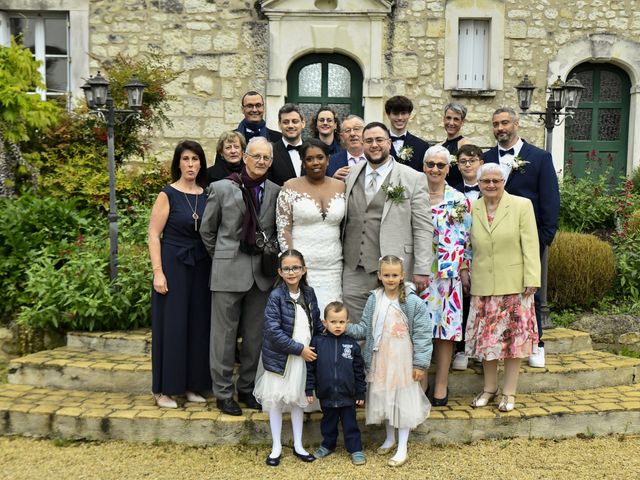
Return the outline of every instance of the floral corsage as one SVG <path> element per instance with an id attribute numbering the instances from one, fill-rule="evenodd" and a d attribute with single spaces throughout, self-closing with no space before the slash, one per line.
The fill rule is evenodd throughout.
<path id="1" fill-rule="evenodd" d="M 453 210 L 449 216 L 449 223 L 453 224 L 454 223 L 464 223 L 465 214 L 467 214 L 467 208 L 466 203 L 459 201 L 453 203 Z"/>
<path id="2" fill-rule="evenodd" d="M 412 147 L 408 146 L 403 146 L 398 153 L 398 156 L 400 160 L 404 163 L 405 163 L 411 160 L 414 152 Z"/>
<path id="3" fill-rule="evenodd" d="M 451 167 L 456 165 L 458 160 L 456 155 L 450 154 L 449 157 L 449 166 Z"/>
<path id="4" fill-rule="evenodd" d="M 382 186 L 386 195 L 387 200 L 391 201 L 395 204 L 401 204 L 405 199 L 405 195 L 406 189 L 403 185 L 399 184 L 398 185 L 394 185 L 390 183 L 386 186 Z"/>
<path id="5" fill-rule="evenodd" d="M 524 173 L 524 169 L 525 167 L 529 162 L 525 160 L 521 157 L 518 155 L 519 156 L 515 156 L 511 163 L 512 172 L 513 171 L 518 171 Z"/>

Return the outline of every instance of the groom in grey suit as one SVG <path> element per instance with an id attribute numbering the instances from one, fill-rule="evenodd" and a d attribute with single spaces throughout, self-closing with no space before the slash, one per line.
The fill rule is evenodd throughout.
<path id="1" fill-rule="evenodd" d="M 391 142 L 388 129 L 382 122 L 372 122 L 365 126 L 363 131 L 364 153 L 367 160 L 352 167 L 346 179 L 347 206 L 342 236 L 344 261 L 343 278 L 343 299 L 351 314 L 351 321 L 358 323 L 370 291 L 376 287 L 379 257 L 393 255 L 404 259 L 405 280 L 412 280 L 420 292 L 429 285 L 432 260 L 433 227 L 426 178 L 424 174 L 397 162 L 390 154 Z M 386 192 L 387 187 L 399 187 L 403 190 L 398 198 L 391 198 Z"/>
<path id="2" fill-rule="evenodd" d="M 251 220 L 247 201 L 251 201 L 256 208 L 260 227 L 271 238 L 275 233 L 275 210 L 279 187 L 265 178 L 273 160 L 272 145 L 263 137 L 254 137 L 249 142 L 244 156 L 245 168 L 238 179 L 245 187 L 245 195 L 236 181 L 225 179 L 211 184 L 200 231 L 204 244 L 212 259 L 210 285 L 212 303 L 210 345 L 210 361 L 213 389 L 219 410 L 231 415 L 241 415 L 242 411 L 233 398 L 234 390 L 232 378 L 235 359 L 236 337 L 242 337 L 239 375 L 236 385 L 239 401 L 250 408 L 261 408 L 253 396 L 254 381 L 262 344 L 264 311 L 274 277 L 266 277 L 262 272 L 260 255 L 251 255 L 241 250 L 241 239 L 246 240 L 245 231 L 255 237 L 255 227 Z"/>

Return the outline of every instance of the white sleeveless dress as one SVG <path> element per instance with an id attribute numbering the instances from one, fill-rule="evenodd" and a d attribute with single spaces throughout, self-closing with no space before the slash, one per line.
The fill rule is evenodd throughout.
<path id="1" fill-rule="evenodd" d="M 342 246 L 340 238 L 340 226 L 345 214 L 346 203 L 344 193 L 336 193 L 331 199 L 324 213 L 318 203 L 307 194 L 284 188 L 280 193 L 278 200 L 278 213 L 276 221 L 278 229 L 278 239 L 282 252 L 293 247 L 288 244 L 284 231 L 289 230 L 292 244 L 294 248 L 303 254 L 307 268 L 307 278 L 309 285 L 314 289 L 322 317 L 324 308 L 330 302 L 342 300 Z"/>

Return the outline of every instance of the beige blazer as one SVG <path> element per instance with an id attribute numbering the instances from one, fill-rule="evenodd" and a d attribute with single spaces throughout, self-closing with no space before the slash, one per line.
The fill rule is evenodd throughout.
<path id="1" fill-rule="evenodd" d="M 489 225 L 484 198 L 480 198 L 472 204 L 471 211 L 472 215 L 471 238 L 473 254 L 471 268 L 471 294 L 480 296 L 501 295 L 520 293 L 527 287 L 539 287 L 541 271 L 537 229 L 533 206 L 529 199 L 512 195 L 505 191 L 498 206 L 493 223 Z"/>
<path id="2" fill-rule="evenodd" d="M 380 236 L 379 234 L 381 255 L 394 255 L 405 259 L 405 277 L 410 279 L 412 274 L 430 275 L 433 258 L 432 248 L 433 236 L 433 229 L 426 177 L 427 176 L 393 160 L 394 164 L 388 178 L 389 184 L 396 185 L 402 184 L 405 188 L 404 200 L 398 204 L 386 199 L 381 217 Z M 348 208 L 350 194 L 360 173 L 365 166 L 367 162 L 361 162 L 352 166 L 346 179 L 347 216 L 350 214 Z"/>

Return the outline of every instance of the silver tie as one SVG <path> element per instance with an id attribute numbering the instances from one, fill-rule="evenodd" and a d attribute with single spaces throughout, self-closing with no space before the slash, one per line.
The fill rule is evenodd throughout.
<path id="1" fill-rule="evenodd" d="M 370 203 L 373 198 L 376 194 L 378 189 L 378 184 L 377 180 L 379 173 L 375 170 L 370 173 L 370 180 L 365 190 L 365 194 L 367 203 Z"/>

